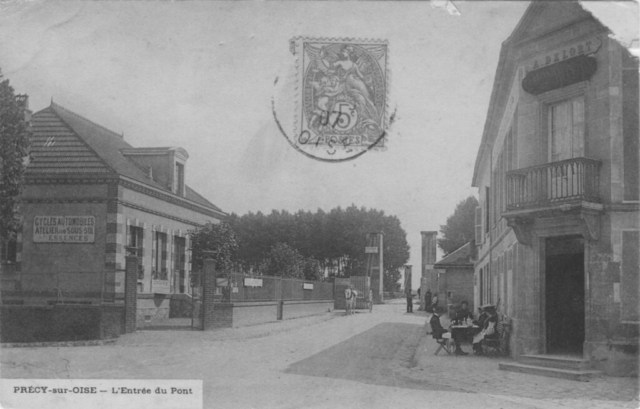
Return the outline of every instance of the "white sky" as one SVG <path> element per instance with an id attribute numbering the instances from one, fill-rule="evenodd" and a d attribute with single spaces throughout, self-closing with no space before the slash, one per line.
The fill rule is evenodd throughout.
<path id="1" fill-rule="evenodd" d="M 187 183 L 225 211 L 241 214 L 252 211 L 329 209 L 352 204 L 377 208 L 398 216 L 408 234 L 415 284 L 420 274 L 420 230 L 439 230 L 460 200 L 477 191 L 470 186 L 477 149 L 481 138 L 501 43 L 509 36 L 530 2 L 454 2 L 461 15 L 453 15 L 426 2 L 84 2 L 17 2 L 0 5 L 0 67 L 18 93 L 28 93 L 33 112 L 47 107 L 50 99 L 124 136 L 132 146 L 180 146 L 188 150 Z M 288 42 L 294 36 L 386 39 L 389 43 L 390 109 L 397 109 L 397 117 L 384 152 L 368 153 L 355 160 L 337 164 L 315 161 L 296 152 L 276 129 L 270 107 L 276 77 L 291 73 L 293 61 Z"/>

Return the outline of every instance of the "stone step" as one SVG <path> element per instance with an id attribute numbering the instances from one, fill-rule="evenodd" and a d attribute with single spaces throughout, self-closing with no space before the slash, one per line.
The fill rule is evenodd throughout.
<path id="1" fill-rule="evenodd" d="M 566 379 L 570 380 L 588 382 L 593 378 L 601 375 L 602 371 L 588 370 L 573 370 L 547 367 L 530 365 L 526 365 L 518 363 L 499 363 L 499 369 L 509 371 L 535 375 L 558 378 Z"/>
<path id="2" fill-rule="evenodd" d="M 589 360 L 577 357 L 546 355 L 520 355 L 518 358 L 518 362 L 525 365 L 538 366 L 553 368 L 573 370 L 582 370 L 589 369 L 590 365 Z"/>

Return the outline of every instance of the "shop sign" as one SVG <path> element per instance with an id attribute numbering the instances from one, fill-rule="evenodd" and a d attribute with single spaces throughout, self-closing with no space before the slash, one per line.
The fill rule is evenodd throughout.
<path id="1" fill-rule="evenodd" d="M 244 286 L 247 287 L 262 287 L 263 285 L 263 281 L 262 279 L 252 278 L 244 278 Z"/>
<path id="2" fill-rule="evenodd" d="M 365 253 L 367 254 L 371 253 L 372 254 L 377 254 L 378 252 L 378 247 L 365 247 Z"/>
<path id="3" fill-rule="evenodd" d="M 154 280 L 156 279 L 152 280 L 152 292 L 158 294 L 169 294 L 170 292 L 170 284 L 169 280 Z"/>
<path id="4" fill-rule="evenodd" d="M 311 283 L 303 283 L 303 290 L 313 290 L 313 284 Z"/>
<path id="5" fill-rule="evenodd" d="M 95 216 L 35 216 L 33 226 L 33 242 L 38 243 L 95 243 Z"/>
<path id="6" fill-rule="evenodd" d="M 528 73 L 522 82 L 522 87 L 528 94 L 537 95 L 552 90 L 565 87 L 579 82 L 588 80 L 597 71 L 597 62 L 595 58 L 585 55 L 580 55 L 549 66 L 532 71 Z"/>
<path id="7" fill-rule="evenodd" d="M 554 64 L 582 55 L 589 55 L 597 52 L 601 45 L 601 40 L 597 37 L 591 37 L 581 41 L 572 43 L 543 54 L 536 56 L 534 60 L 525 66 L 527 73 Z"/>

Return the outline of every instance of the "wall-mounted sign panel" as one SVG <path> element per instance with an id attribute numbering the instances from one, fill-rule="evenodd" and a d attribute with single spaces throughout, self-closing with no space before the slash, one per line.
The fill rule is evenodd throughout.
<path id="1" fill-rule="evenodd" d="M 311 283 L 303 283 L 303 290 L 313 290 L 313 284 Z"/>
<path id="2" fill-rule="evenodd" d="M 538 95 L 542 93 L 567 86 L 590 79 L 597 69 L 597 62 L 595 58 L 584 55 L 580 55 L 540 69 L 529 72 L 522 82 L 522 88 L 528 93 L 534 95 Z"/>
<path id="3" fill-rule="evenodd" d="M 378 252 L 378 247 L 365 247 L 365 253 L 368 254 L 377 254 Z"/>
<path id="4" fill-rule="evenodd" d="M 244 286 L 247 287 L 262 287 L 263 285 L 263 281 L 262 279 L 252 278 L 244 278 Z"/>
<path id="5" fill-rule="evenodd" d="M 153 293 L 160 294 L 169 294 L 170 292 L 170 281 L 168 280 L 152 280 L 152 286 L 151 288 Z"/>
<path id="6" fill-rule="evenodd" d="M 95 243 L 95 216 L 35 216 L 33 226 L 33 242 L 38 243 Z"/>

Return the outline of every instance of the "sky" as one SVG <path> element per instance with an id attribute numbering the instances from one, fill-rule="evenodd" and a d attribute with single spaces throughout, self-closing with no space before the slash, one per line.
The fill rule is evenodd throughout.
<path id="1" fill-rule="evenodd" d="M 480 143 L 502 41 L 508 38 L 530 3 L 526 1 L 492 2 L 454 2 L 455 12 L 434 5 L 445 2 L 155 2 L 53 2 L 8 1 L 0 6 L 0 68 L 17 93 L 27 93 L 34 113 L 48 106 L 51 100 L 120 134 L 134 147 L 181 146 L 190 154 L 186 167 L 186 183 L 228 213 L 313 210 L 352 205 L 376 208 L 399 218 L 411 248 L 414 284 L 419 283 L 421 230 L 439 230 L 459 202 L 478 191 L 470 186 L 476 155 Z M 311 159 L 294 150 L 276 127 L 271 108 L 272 97 L 294 103 L 296 90 L 274 85 L 276 78 L 291 78 L 295 73 L 295 58 L 289 51 L 289 39 L 300 36 L 312 38 L 362 38 L 388 41 L 388 107 L 397 114 L 385 150 L 367 153 L 354 160 L 332 164 Z M 286 115 L 278 120 L 291 126 Z"/>

